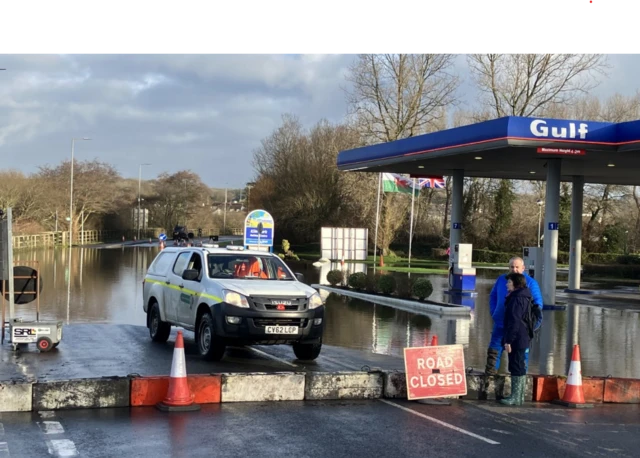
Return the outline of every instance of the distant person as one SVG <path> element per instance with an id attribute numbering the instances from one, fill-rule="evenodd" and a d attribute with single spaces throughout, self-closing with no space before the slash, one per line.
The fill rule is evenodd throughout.
<path id="1" fill-rule="evenodd" d="M 507 274 L 502 274 L 496 281 L 491 291 L 489 303 L 490 313 L 494 323 L 490 342 L 487 354 L 487 362 L 485 370 L 485 374 L 490 375 L 496 375 L 499 370 L 503 347 L 502 339 L 504 332 L 504 307 L 507 294 Z M 511 273 L 523 274 L 526 281 L 526 285 L 529 290 L 535 304 L 541 309 L 543 308 L 543 300 L 539 285 L 535 279 L 524 273 L 524 261 L 519 257 L 513 257 L 509 262 L 509 269 Z M 525 353 L 525 367 L 528 367 L 529 348 Z"/>
<path id="2" fill-rule="evenodd" d="M 529 330 L 523 319 L 528 312 L 532 297 L 525 276 L 519 273 L 511 273 L 506 276 L 506 286 L 508 293 L 504 306 L 504 336 L 502 340 L 504 349 L 508 354 L 508 367 L 511 377 L 511 396 L 500 400 L 503 405 L 522 405 L 524 400 L 527 366 L 526 368 L 525 356 L 530 344 Z"/>

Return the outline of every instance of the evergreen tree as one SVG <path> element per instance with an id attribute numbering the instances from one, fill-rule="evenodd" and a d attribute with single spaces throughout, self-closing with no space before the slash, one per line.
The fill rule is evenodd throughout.
<path id="1" fill-rule="evenodd" d="M 515 194 L 513 190 L 513 185 L 511 180 L 501 179 L 495 194 L 494 205 L 494 215 L 489 230 L 489 243 L 492 249 L 496 249 L 500 246 L 503 234 L 511 224 L 513 214 L 512 205 L 515 199 Z"/>

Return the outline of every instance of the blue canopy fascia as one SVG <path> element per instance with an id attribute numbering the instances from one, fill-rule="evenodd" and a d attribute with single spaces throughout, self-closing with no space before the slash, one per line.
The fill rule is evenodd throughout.
<path id="1" fill-rule="evenodd" d="M 640 120 L 621 123 L 612 123 L 542 118 L 512 117 L 504 117 L 497 119 L 390 142 L 343 151 L 338 154 L 337 163 L 339 169 L 353 169 L 367 166 L 418 155 L 427 158 L 432 154 L 436 156 L 461 152 L 480 151 L 493 148 L 511 146 L 539 146 L 564 148 L 568 147 L 595 150 L 601 149 L 626 151 L 640 148 Z"/>

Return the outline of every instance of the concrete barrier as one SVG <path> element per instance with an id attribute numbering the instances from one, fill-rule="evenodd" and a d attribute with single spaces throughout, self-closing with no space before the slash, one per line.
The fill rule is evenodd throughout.
<path id="1" fill-rule="evenodd" d="M 81 379 L 61 381 L 36 382 L 33 386 L 33 410 L 49 410 L 83 408 L 128 407 L 130 403 L 130 379 L 126 377 L 105 377 L 96 379 Z"/>
<path id="2" fill-rule="evenodd" d="M 304 400 L 305 394 L 305 373 L 286 372 L 266 373 L 260 373 L 231 373 L 221 374 L 221 402 L 250 402 L 273 401 L 297 401 Z"/>
<path id="3" fill-rule="evenodd" d="M 33 399 L 32 394 L 33 384 L 30 382 L 0 382 L 0 412 L 10 412 L 31 411 Z"/>
<path id="4" fill-rule="evenodd" d="M 189 387 L 196 403 L 244 402 L 359 399 L 394 398 L 407 399 L 406 374 L 400 371 L 368 372 L 299 373 L 293 372 L 263 373 L 232 373 L 188 376 Z M 20 411 L 118 407 L 154 405 L 165 398 L 169 382 L 169 376 L 147 377 L 132 375 L 128 377 L 112 377 L 42 382 L 0 382 L 0 412 L 16 412 Z M 586 403 L 640 403 L 640 380 L 634 379 L 591 377 L 584 376 L 582 381 Z M 510 395 L 510 376 L 491 376 L 476 372 L 466 375 L 468 395 L 461 399 L 484 400 L 496 400 Z M 549 402 L 562 397 L 565 389 L 566 376 L 527 375 L 526 401 Z"/>
<path id="5" fill-rule="evenodd" d="M 383 379 L 383 394 L 384 398 L 396 398 L 407 399 L 407 394 L 406 375 L 404 372 L 395 371 L 391 372 L 384 372 Z"/>
<path id="6" fill-rule="evenodd" d="M 373 399 L 382 397 L 383 393 L 383 372 L 342 372 L 326 373 L 310 372 L 306 374 L 305 400 L 327 400 L 350 399 Z"/>
<path id="7" fill-rule="evenodd" d="M 134 407 L 141 406 L 152 406 L 164 400 L 167 394 L 169 383 L 169 376 L 144 377 L 134 376 L 131 380 L 130 405 Z M 188 375 L 187 380 L 190 392 L 194 397 L 194 403 L 201 404 L 220 403 L 221 399 L 221 375 Z"/>

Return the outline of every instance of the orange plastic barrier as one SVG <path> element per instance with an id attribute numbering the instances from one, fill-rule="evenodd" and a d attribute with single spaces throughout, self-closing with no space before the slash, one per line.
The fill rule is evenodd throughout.
<path id="1" fill-rule="evenodd" d="M 562 399 L 565 393 L 567 377 L 538 375 L 533 375 L 533 402 L 549 402 L 558 399 Z M 587 403 L 600 403 L 604 402 L 605 382 L 605 378 L 589 377 L 582 377 L 582 388 L 584 395 L 584 401 Z"/>
<path id="2" fill-rule="evenodd" d="M 614 378 L 605 379 L 604 386 L 604 403 L 640 403 L 640 380 L 634 379 Z"/>

